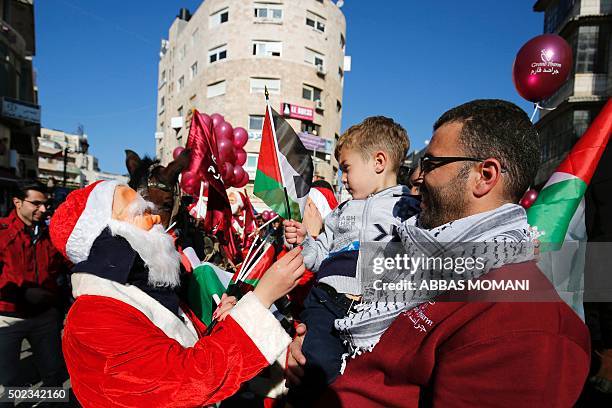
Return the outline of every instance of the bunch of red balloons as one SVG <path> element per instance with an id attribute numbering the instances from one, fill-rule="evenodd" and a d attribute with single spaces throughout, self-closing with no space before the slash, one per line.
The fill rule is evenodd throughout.
<path id="1" fill-rule="evenodd" d="M 226 188 L 231 187 L 242 188 L 249 182 L 249 176 L 242 166 L 246 163 L 247 158 L 247 154 L 244 148 L 248 140 L 248 133 L 244 128 L 240 127 L 233 128 L 230 123 L 226 122 L 221 114 L 216 113 L 211 115 L 203 114 L 199 114 L 205 126 L 209 126 L 212 122 L 212 128 L 216 137 L 218 154 L 217 161 L 217 166 L 224 184 Z M 206 180 L 200 180 L 194 171 L 183 173 L 181 184 L 182 189 L 190 194 L 194 195 L 198 193 L 201 185 L 203 194 L 207 192 L 209 184 Z M 178 157 L 184 149 L 183 147 L 177 147 L 173 152 L 173 158 Z M 197 151 L 202 150 L 192 146 L 188 146 L 192 151 L 192 161 L 197 155 Z"/>

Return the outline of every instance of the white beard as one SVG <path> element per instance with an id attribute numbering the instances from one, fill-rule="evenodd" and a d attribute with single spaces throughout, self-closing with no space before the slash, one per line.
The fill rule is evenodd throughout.
<path id="1" fill-rule="evenodd" d="M 166 233 L 160 224 L 156 224 L 148 232 L 130 223 L 111 219 L 108 225 L 113 235 L 117 235 L 126 239 L 130 245 L 138 254 L 143 260 L 148 270 L 148 283 L 155 287 L 169 287 L 173 288 L 179 286 L 180 282 L 179 276 L 180 272 L 179 264 L 180 262 L 180 256 L 174 245 L 172 237 Z"/>

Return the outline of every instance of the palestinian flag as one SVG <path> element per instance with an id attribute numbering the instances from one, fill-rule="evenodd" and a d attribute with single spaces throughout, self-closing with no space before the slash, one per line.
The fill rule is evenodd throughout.
<path id="1" fill-rule="evenodd" d="M 561 163 L 540 192 L 535 203 L 528 209 L 528 218 L 529 224 L 538 228 L 543 234 L 539 239 L 543 245 L 542 250 L 558 250 L 562 246 L 571 223 L 574 217 L 584 217 L 584 208 L 583 197 L 607 144 L 612 132 L 612 100 L 608 100 L 607 103 L 588 129 L 571 150 L 565 160 Z M 583 221 L 580 228 L 585 229 Z"/>
<path id="2" fill-rule="evenodd" d="M 275 260 L 276 250 L 273 244 L 273 238 L 269 236 L 262 242 L 255 241 L 253 245 L 256 245 L 256 250 L 248 256 L 237 271 L 232 278 L 231 283 L 241 283 L 256 287 L 263 274 L 265 273 Z"/>
<path id="3" fill-rule="evenodd" d="M 202 322 L 209 326 L 212 319 L 212 314 L 217 306 L 213 299 L 213 293 L 220 298 L 227 288 L 232 277 L 232 274 L 222 269 L 211 263 L 205 262 L 196 267 L 193 272 L 189 277 L 187 288 L 187 298 L 189 306 Z"/>
<path id="4" fill-rule="evenodd" d="M 278 214 L 281 218 L 301 221 L 303 212 L 313 176 L 313 167 L 312 158 L 293 129 L 268 103 L 262 133 L 262 137 L 257 170 L 254 185 L 254 194 L 261 199 Z"/>

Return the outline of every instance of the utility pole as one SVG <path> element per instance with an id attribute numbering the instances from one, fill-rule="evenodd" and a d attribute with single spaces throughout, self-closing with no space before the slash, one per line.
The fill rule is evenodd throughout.
<path id="1" fill-rule="evenodd" d="M 67 179 L 67 163 L 69 148 L 67 147 L 64 148 L 63 167 L 63 187 L 66 187 Z"/>

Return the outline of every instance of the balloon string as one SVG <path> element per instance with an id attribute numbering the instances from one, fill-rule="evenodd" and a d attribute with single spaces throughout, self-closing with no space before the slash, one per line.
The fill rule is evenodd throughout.
<path id="1" fill-rule="evenodd" d="M 531 121 L 533 124 L 534 120 L 534 119 L 538 110 L 539 106 L 538 102 L 537 104 L 536 102 L 534 105 L 534 110 L 531 116 L 530 122 Z"/>
<path id="2" fill-rule="evenodd" d="M 551 108 L 542 107 L 539 103 L 535 103 L 534 106 L 534 110 L 531 117 L 531 122 L 533 123 L 535 116 L 538 110 L 541 110 L 552 111 L 556 109 L 555 107 Z"/>

